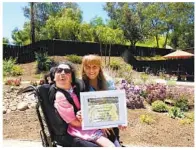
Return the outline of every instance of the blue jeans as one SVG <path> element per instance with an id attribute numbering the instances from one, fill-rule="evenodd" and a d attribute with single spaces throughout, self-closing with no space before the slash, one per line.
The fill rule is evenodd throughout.
<path id="1" fill-rule="evenodd" d="M 80 138 L 75 137 L 73 140 L 72 146 L 75 147 L 101 147 L 96 144 L 92 142 L 85 140 L 84 140 Z"/>
<path id="2" fill-rule="evenodd" d="M 80 138 L 75 137 L 72 144 L 73 147 L 101 147 L 95 143 L 85 140 L 84 140 Z M 121 146 L 118 140 L 117 139 L 114 141 L 114 145 L 117 147 L 121 147 Z"/>

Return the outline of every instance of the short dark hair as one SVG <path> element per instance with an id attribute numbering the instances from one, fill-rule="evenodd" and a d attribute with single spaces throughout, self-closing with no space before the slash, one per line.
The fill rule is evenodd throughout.
<path id="1" fill-rule="evenodd" d="M 75 85 L 76 83 L 76 70 L 74 64 L 69 61 L 64 61 L 66 62 L 61 62 L 56 66 L 51 68 L 50 71 L 50 77 L 53 82 L 54 80 L 54 76 L 57 70 L 57 67 L 62 64 L 69 66 L 71 71 L 72 81 L 72 85 Z"/>

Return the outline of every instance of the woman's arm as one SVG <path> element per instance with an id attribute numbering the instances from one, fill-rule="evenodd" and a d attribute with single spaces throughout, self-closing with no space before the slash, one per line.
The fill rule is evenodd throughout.
<path id="1" fill-rule="evenodd" d="M 77 119 L 75 113 L 74 114 L 74 109 L 72 105 L 70 104 L 66 98 L 63 93 L 59 92 L 56 93 L 56 98 L 54 104 L 54 106 L 57 110 L 62 119 L 67 123 L 73 126 L 77 127 L 81 127 L 81 123 L 80 120 Z"/>
<path id="2" fill-rule="evenodd" d="M 76 119 L 69 123 L 70 124 L 73 126 L 77 127 L 81 127 L 81 123 L 76 117 Z"/>

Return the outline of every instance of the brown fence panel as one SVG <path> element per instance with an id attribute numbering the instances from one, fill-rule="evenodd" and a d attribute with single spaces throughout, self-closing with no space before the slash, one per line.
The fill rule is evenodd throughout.
<path id="1" fill-rule="evenodd" d="M 58 55 L 63 56 L 69 54 L 76 54 L 82 56 L 86 55 L 87 54 L 96 54 L 100 55 L 100 45 L 99 43 L 89 42 L 67 41 L 63 40 L 44 40 L 36 42 L 33 46 L 32 44 L 25 46 L 12 46 L 4 44 L 3 47 L 3 58 L 5 59 L 10 57 L 19 58 L 18 62 L 21 63 L 30 62 L 35 60 L 34 52 L 39 51 L 43 52 L 47 52 L 49 56 Z M 130 48 L 129 46 L 123 45 L 114 44 L 112 45 L 111 46 L 111 56 L 120 56 L 125 52 L 123 51 L 128 50 L 135 56 L 139 55 L 140 56 L 148 56 L 159 55 L 163 55 L 167 54 L 171 52 L 171 50 L 165 49 L 150 48 L 144 47 L 140 47 Z M 105 53 L 106 45 L 102 44 L 102 54 L 104 55 Z M 109 45 L 107 45 L 107 49 L 106 53 L 107 57 L 109 54 Z"/>
<path id="2" fill-rule="evenodd" d="M 60 56 L 64 56 L 70 54 L 76 54 L 80 56 L 83 56 L 87 54 L 96 54 L 100 55 L 100 45 L 99 43 L 87 42 L 69 41 L 61 40 L 41 40 L 43 41 L 39 41 L 34 44 L 30 44 L 26 46 L 19 46 L 9 45 L 3 44 L 3 59 L 7 59 L 11 57 L 13 58 L 17 58 L 17 62 L 20 63 L 24 63 L 31 62 L 35 60 L 35 52 L 47 52 L 49 56 L 53 56 L 55 55 Z M 146 68 L 151 68 L 151 73 L 156 73 L 161 70 L 165 69 L 167 72 L 171 73 L 176 70 L 179 66 L 179 64 L 181 65 L 181 69 L 185 68 L 185 72 L 192 75 L 194 74 L 194 58 L 192 59 L 180 60 L 171 60 L 149 61 L 138 61 L 133 57 L 136 56 L 150 56 L 159 55 L 163 56 L 173 51 L 170 49 L 156 48 L 140 47 L 136 46 L 135 48 L 124 45 L 113 44 L 112 46 L 111 44 L 111 56 L 122 56 L 126 62 L 127 62 L 132 65 L 135 70 L 140 71 L 145 71 L 148 69 Z M 105 52 L 106 45 L 102 44 L 102 53 L 104 56 Z M 106 55 L 108 56 L 109 54 L 108 49 Z M 107 45 L 107 50 L 109 47 L 109 45 Z"/>

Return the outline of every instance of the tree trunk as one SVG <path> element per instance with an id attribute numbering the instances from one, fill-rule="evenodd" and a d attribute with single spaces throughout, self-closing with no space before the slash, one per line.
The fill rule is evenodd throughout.
<path id="1" fill-rule="evenodd" d="M 159 41 L 157 33 L 156 36 L 157 48 L 159 48 Z"/>
<path id="2" fill-rule="evenodd" d="M 109 59 L 108 66 L 110 66 L 110 62 L 111 50 L 111 42 L 110 44 L 109 47 L 110 45 L 109 50 Z"/>
<path id="3" fill-rule="evenodd" d="M 34 2 L 30 2 L 31 8 L 31 40 L 32 44 L 35 43 L 35 26 L 34 13 Z"/>
<path id="4" fill-rule="evenodd" d="M 168 35 L 169 31 L 167 31 L 166 36 L 166 37 L 163 47 L 166 48 L 168 36 L 169 34 Z"/>
<path id="5" fill-rule="evenodd" d="M 107 44 L 105 44 L 105 67 L 106 65 L 106 56 L 107 48 Z"/>
<path id="6" fill-rule="evenodd" d="M 102 43 L 100 41 L 100 50 L 101 60 L 102 58 Z"/>
<path id="7" fill-rule="evenodd" d="M 133 51 L 132 52 L 132 54 L 136 54 L 136 46 L 135 48 L 136 41 L 130 41 L 131 43 L 130 47 L 129 45 L 129 50 Z"/>

